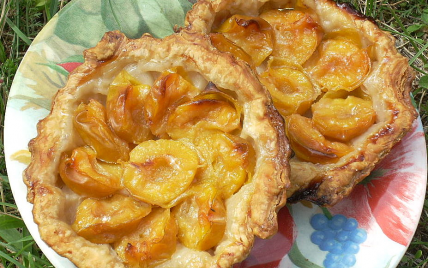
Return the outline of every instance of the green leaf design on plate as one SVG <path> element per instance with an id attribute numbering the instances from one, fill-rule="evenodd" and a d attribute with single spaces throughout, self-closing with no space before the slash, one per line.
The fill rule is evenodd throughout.
<path id="1" fill-rule="evenodd" d="M 73 55 L 69 57 L 68 57 L 65 59 L 61 61 L 61 63 L 78 62 L 84 62 L 84 59 L 83 55 Z"/>
<path id="2" fill-rule="evenodd" d="M 138 3 L 139 9 L 141 12 L 143 19 L 148 27 L 151 34 L 156 37 L 161 38 L 173 33 L 174 27 L 177 26 L 183 26 L 186 13 L 193 5 L 187 0 L 171 0 L 167 1 L 163 0 L 139 0 Z"/>
<path id="3" fill-rule="evenodd" d="M 48 67 L 61 74 L 67 77 L 69 73 L 68 71 L 67 71 L 63 68 L 54 63 L 38 63 L 39 65 L 43 65 Z"/>
<path id="4" fill-rule="evenodd" d="M 156 37 L 162 38 L 173 33 L 175 26 L 183 26 L 186 13 L 192 8 L 192 3 L 187 0 L 100 0 L 93 1 L 80 0 L 75 0 L 59 13 L 58 21 L 54 33 L 61 39 L 69 43 L 80 45 L 87 48 L 94 46 L 102 37 L 106 31 L 119 30 L 123 32 L 128 38 L 137 38 L 145 33 L 149 33 Z"/>
<path id="5" fill-rule="evenodd" d="M 25 110 L 30 108 L 33 109 L 38 109 L 42 108 L 48 111 L 52 110 L 51 109 L 52 100 L 47 98 L 35 98 L 24 95 L 19 94 L 13 96 L 14 99 L 18 99 L 26 101 L 26 106 L 25 106 L 20 109 Z"/>
<path id="6" fill-rule="evenodd" d="M 288 256 L 293 263 L 297 266 L 299 267 L 310 268 L 322 268 L 322 267 L 308 260 L 301 252 L 297 245 L 297 243 L 294 243 L 289 253 L 288 252 Z"/>
<path id="7" fill-rule="evenodd" d="M 57 35 L 61 39 L 69 43 L 80 45 L 87 48 L 94 46 L 108 30 L 101 17 L 101 1 L 75 0 L 68 4 L 59 14 L 58 20 L 53 34 Z"/>
<path id="8" fill-rule="evenodd" d="M 132 38 L 136 38 L 140 37 L 143 33 L 148 31 L 149 29 L 142 17 L 136 0 L 101 0 L 101 15 L 104 23 L 109 31 L 115 30 L 119 30 L 124 33 L 127 37 Z"/>

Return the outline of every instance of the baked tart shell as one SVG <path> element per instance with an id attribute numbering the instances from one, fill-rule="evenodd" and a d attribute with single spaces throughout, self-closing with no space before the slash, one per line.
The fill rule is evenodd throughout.
<path id="1" fill-rule="evenodd" d="M 370 69 L 361 86 L 364 92 L 370 96 L 376 115 L 376 119 L 373 125 L 365 132 L 350 141 L 350 145 L 354 148 L 351 152 L 344 155 L 336 163 L 315 163 L 303 160 L 296 156 L 292 157 L 290 161 L 291 169 L 291 185 L 287 193 L 289 202 L 296 202 L 300 200 L 308 200 L 319 205 L 328 206 L 334 205 L 351 192 L 354 186 L 368 176 L 378 162 L 385 157 L 397 142 L 410 130 L 412 123 L 417 117 L 417 112 L 412 103 L 410 94 L 415 75 L 406 58 L 397 51 L 394 37 L 390 34 L 381 30 L 376 24 L 373 19 L 365 16 L 356 11 L 347 4 L 339 4 L 330 0 L 304 0 L 300 1 L 274 0 L 244 1 L 219 0 L 215 1 L 199 1 L 187 15 L 186 20 L 186 30 L 208 34 L 222 30 L 219 26 L 234 14 L 257 17 L 268 8 L 283 10 L 292 9 L 295 5 L 310 10 L 311 14 L 316 17 L 326 36 L 337 31 L 350 29 L 358 33 L 361 38 L 361 44 L 369 50 L 371 60 Z"/>
<path id="2" fill-rule="evenodd" d="M 227 224 L 224 237 L 212 252 L 200 252 L 180 246 L 168 261 L 158 267 L 228 267 L 244 259 L 251 249 L 255 236 L 266 238 L 274 234 L 277 229 L 277 211 L 286 203 L 286 189 L 289 184 L 289 171 L 288 158 L 290 151 L 284 132 L 284 121 L 274 107 L 265 89 L 255 77 L 253 71 L 247 66 L 229 55 L 213 49 L 206 37 L 196 33 L 187 33 L 175 34 L 161 39 L 157 39 L 147 34 L 138 39 L 128 39 L 119 31 L 107 32 L 96 46 L 85 51 L 83 64 L 70 73 L 66 86 L 58 91 L 53 101 L 51 113 L 37 124 L 37 137 L 30 141 L 29 147 L 32 157 L 32 161 L 24 173 L 24 180 L 28 188 L 28 201 L 34 204 L 33 213 L 35 221 L 38 225 L 41 238 L 59 254 L 69 259 L 79 267 L 126 267 L 114 251 L 110 245 L 92 243 L 77 234 L 70 226 L 70 211 L 74 208 L 75 196 L 66 191 L 59 175 L 59 165 L 62 153 L 72 150 L 81 141 L 73 127 L 72 114 L 81 102 L 93 98 L 105 99 L 108 87 L 114 77 L 125 67 L 137 69 L 143 72 L 160 71 L 173 67 L 181 66 L 190 72 L 196 72 L 219 87 L 236 92 L 238 102 L 242 105 L 243 122 L 240 137 L 249 141 L 255 149 L 256 163 L 252 177 L 241 189 L 226 201 L 227 213 Z"/>

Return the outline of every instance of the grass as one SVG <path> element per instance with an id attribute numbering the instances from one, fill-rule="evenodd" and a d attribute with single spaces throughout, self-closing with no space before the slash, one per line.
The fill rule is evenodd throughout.
<path id="1" fill-rule="evenodd" d="M 428 4 L 426 0 L 346 0 L 363 13 L 376 19 L 379 26 L 383 29 L 392 33 L 397 39 L 397 46 L 401 53 L 409 58 L 411 65 L 415 70 L 417 77 L 415 81 L 413 94 L 426 134 L 428 126 Z M 31 41 L 56 12 L 62 8 L 68 1 L 48 0 L 1 0 L 0 5 L 0 37 L 0 123 L 3 129 L 4 116 L 8 93 L 13 79 L 20 62 Z M 9 184 L 5 164 L 3 148 L 3 130 L 0 134 L 0 267 L 53 267 L 37 246 L 26 228 L 15 205 Z M 428 267 L 428 200 L 426 199 L 418 228 L 406 254 L 402 259 L 398 267 L 411 267 L 421 268 Z"/>

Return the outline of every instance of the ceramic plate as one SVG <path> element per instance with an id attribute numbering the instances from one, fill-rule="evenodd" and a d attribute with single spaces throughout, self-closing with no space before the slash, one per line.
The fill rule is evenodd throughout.
<path id="1" fill-rule="evenodd" d="M 410 132 L 377 167 L 365 181 L 357 186 L 350 196 L 334 207 L 323 209 L 308 203 L 300 203 L 285 207 L 279 213 L 279 233 L 269 240 L 257 240 L 250 256 L 242 263 L 234 265 L 241 268 L 246 267 L 282 268 L 295 267 L 361 267 L 365 268 L 396 267 L 405 252 L 417 227 L 424 201 L 427 176 L 427 161 L 425 141 L 420 119 L 418 119 Z M 20 65 L 10 92 L 5 121 L 5 151 L 7 168 L 10 182 L 16 203 L 29 230 L 42 250 L 55 267 L 68 268 L 75 267 L 72 263 L 58 255 L 40 239 L 37 228 L 32 217 L 32 205 L 26 201 L 27 188 L 23 182 L 22 173 L 31 159 L 27 147 L 28 143 L 36 134 L 36 123 L 49 113 L 52 98 L 58 89 L 64 86 L 69 72 L 78 66 L 83 60 L 82 53 L 84 49 L 94 46 L 106 31 L 119 29 L 129 37 L 136 38 L 146 31 L 159 38 L 171 34 L 175 25 L 182 25 L 185 14 L 191 7 L 191 3 L 186 0 L 140 0 L 136 1 L 120 0 L 73 0 L 48 23 L 33 42 Z"/>

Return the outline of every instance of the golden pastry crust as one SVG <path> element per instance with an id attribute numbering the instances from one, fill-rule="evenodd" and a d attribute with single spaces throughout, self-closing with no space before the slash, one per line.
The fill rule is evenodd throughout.
<path id="1" fill-rule="evenodd" d="M 289 167 L 287 159 L 290 152 L 283 128 L 283 120 L 267 96 L 265 88 L 256 79 L 251 69 L 229 55 L 215 51 L 203 35 L 182 33 L 159 39 L 146 35 L 134 40 L 128 39 L 120 32 L 107 32 L 97 46 L 84 52 L 85 62 L 70 74 L 67 85 L 58 91 L 53 102 L 51 113 L 37 124 L 38 135 L 28 144 L 33 159 L 25 171 L 24 180 L 29 189 L 28 200 L 34 204 L 33 214 L 43 240 L 61 255 L 66 257 L 79 267 L 126 267 L 109 244 L 95 244 L 78 235 L 71 227 L 76 207 L 83 198 L 64 186 L 59 174 L 59 167 L 62 154 L 82 145 L 82 141 L 73 126 L 73 114 L 81 102 L 91 99 L 105 101 L 108 86 L 121 70 L 125 69 L 137 78 L 150 80 L 145 73 L 159 73 L 172 67 L 182 66 L 187 72 L 198 73 L 203 86 L 209 81 L 236 94 L 238 103 L 242 106 L 242 130 L 234 134 L 248 141 L 254 148 L 256 160 L 253 175 L 239 191 L 226 200 L 227 216 L 227 223 L 224 237 L 213 251 L 200 251 L 188 249 L 179 243 L 170 260 L 163 263 L 158 267 L 229 267 L 245 258 L 252 246 L 255 235 L 264 238 L 273 235 L 277 229 L 276 212 L 286 203 L 286 189 L 289 184 Z"/>
<path id="2" fill-rule="evenodd" d="M 375 122 L 363 133 L 347 142 L 347 148 L 354 148 L 333 163 L 321 163 L 314 161 L 305 161 L 295 155 L 290 161 L 291 171 L 291 185 L 287 193 L 289 202 L 294 202 L 305 199 L 320 205 L 333 205 L 349 194 L 355 185 L 368 175 L 375 166 L 408 131 L 416 117 L 417 113 L 411 102 L 410 93 L 414 74 L 406 58 L 398 53 L 395 47 L 394 38 L 389 34 L 380 30 L 373 20 L 362 15 L 354 10 L 347 4 L 338 4 L 330 0 L 258 0 L 253 1 L 241 0 L 236 1 L 228 0 L 203 1 L 198 2 L 186 16 L 186 30 L 208 34 L 215 32 L 222 32 L 226 27 L 220 28 L 223 23 L 231 16 L 235 14 L 257 17 L 267 10 L 274 9 L 289 10 L 298 6 L 297 10 L 310 10 L 310 16 L 321 26 L 325 39 L 342 31 L 354 31 L 361 37 L 357 42 L 366 50 L 370 58 L 370 68 L 362 83 L 359 87 L 361 91 L 368 95 L 373 104 L 373 108 L 376 114 Z M 311 76 L 310 65 L 314 63 L 310 59 L 301 65 L 306 75 Z M 260 77 L 264 67 L 262 64 L 256 68 Z M 319 88 L 315 77 L 310 77 L 315 88 Z M 313 116 L 304 114 L 310 118 Z"/>

